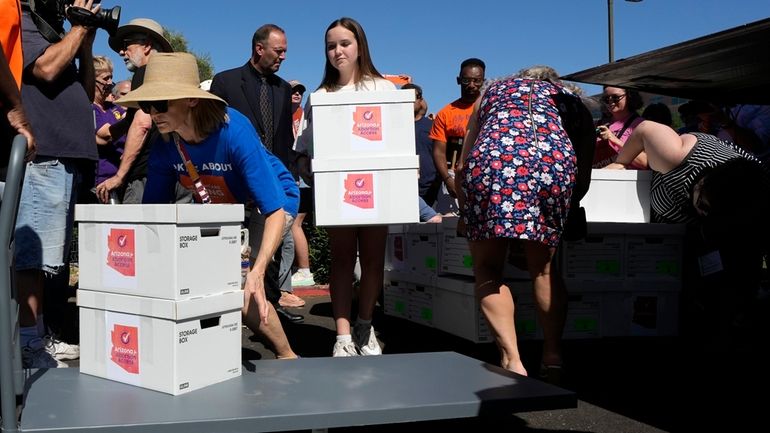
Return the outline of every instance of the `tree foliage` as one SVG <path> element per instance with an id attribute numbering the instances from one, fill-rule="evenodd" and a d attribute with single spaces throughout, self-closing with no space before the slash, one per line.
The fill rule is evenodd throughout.
<path id="1" fill-rule="evenodd" d="M 175 52 L 187 52 L 195 56 L 199 71 L 200 80 L 202 81 L 213 78 L 214 70 L 210 54 L 206 53 L 197 53 L 189 49 L 186 39 L 182 33 L 164 28 L 164 35 L 169 41 Z"/>

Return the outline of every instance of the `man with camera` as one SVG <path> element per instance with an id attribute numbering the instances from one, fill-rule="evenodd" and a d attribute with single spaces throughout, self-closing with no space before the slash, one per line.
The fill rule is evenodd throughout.
<path id="1" fill-rule="evenodd" d="M 37 156 L 27 166 L 22 189 L 15 234 L 15 267 L 20 311 L 19 316 L 23 364 L 27 368 L 66 367 L 62 360 L 79 358 L 79 347 L 62 342 L 48 335 L 43 319 L 44 284 L 56 284 L 59 280 L 64 287 L 50 287 L 57 294 L 66 289 L 67 280 L 53 277 L 68 272 L 68 255 L 73 226 L 73 213 L 81 170 L 92 165 L 98 158 L 93 129 L 92 97 L 95 88 L 92 50 L 96 29 L 104 20 L 98 21 L 99 5 L 90 0 L 36 0 L 22 2 L 23 79 L 22 84 L 23 105 L 31 124 L 35 125 Z M 63 23 L 67 18 L 72 28 L 65 35 Z"/>

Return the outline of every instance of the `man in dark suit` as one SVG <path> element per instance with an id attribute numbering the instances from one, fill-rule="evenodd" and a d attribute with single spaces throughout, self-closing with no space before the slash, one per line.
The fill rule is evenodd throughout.
<path id="1" fill-rule="evenodd" d="M 258 133 L 265 148 L 277 156 L 295 177 L 293 146 L 294 139 L 292 123 L 291 98 L 291 85 L 276 74 L 286 57 L 287 41 L 284 30 L 273 24 L 265 24 L 256 30 L 252 39 L 251 56 L 248 62 L 240 67 L 224 71 L 215 75 L 211 85 L 210 91 L 225 100 L 228 104 L 248 117 Z M 266 293 L 269 300 L 274 304 L 279 315 L 293 322 L 303 321 L 303 316 L 288 311 L 283 307 L 300 307 L 305 303 L 302 299 L 293 294 L 290 276 L 294 253 L 294 246 L 290 230 L 284 230 L 283 244 L 265 278 Z M 257 253 L 261 239 L 262 229 L 259 215 L 251 215 L 250 238 L 253 254 Z"/>

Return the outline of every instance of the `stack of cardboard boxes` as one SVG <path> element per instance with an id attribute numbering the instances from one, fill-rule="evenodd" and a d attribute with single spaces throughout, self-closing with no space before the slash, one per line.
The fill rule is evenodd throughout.
<path id="1" fill-rule="evenodd" d="M 588 236 L 582 241 L 564 243 L 556 260 L 562 271 L 569 294 L 564 339 L 640 335 L 675 335 L 678 331 L 678 298 L 681 287 L 684 225 L 649 224 L 649 188 L 651 176 L 650 172 L 595 170 L 592 179 L 591 193 L 584 201 L 588 222 Z M 473 263 L 466 239 L 456 235 L 457 217 L 446 217 L 442 224 L 392 225 L 389 230 L 384 291 L 385 313 L 440 329 L 475 342 L 491 341 L 492 337 L 474 296 Z M 515 322 L 519 339 L 541 339 L 543 333 L 537 319 L 531 281 L 527 272 L 512 266 L 506 259 L 505 278 L 514 296 L 516 304 Z"/>
<path id="2" fill-rule="evenodd" d="M 242 205 L 189 205 L 77 205 L 75 218 L 78 222 L 79 248 L 79 280 L 78 301 L 80 321 L 81 372 L 175 395 L 184 393 L 241 375 L 241 308 L 243 304 L 240 265 L 241 236 L 239 228 L 245 214 Z"/>
<path id="3" fill-rule="evenodd" d="M 415 147 L 413 103 L 415 99 L 414 90 L 409 90 L 385 91 L 314 93 L 310 95 L 309 102 L 312 107 L 313 129 L 312 169 L 314 174 L 315 208 L 315 222 L 317 226 L 351 226 L 419 222 L 417 184 L 419 162 Z"/>

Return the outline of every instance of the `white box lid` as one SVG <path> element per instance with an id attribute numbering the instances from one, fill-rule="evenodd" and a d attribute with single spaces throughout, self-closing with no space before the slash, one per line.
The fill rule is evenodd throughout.
<path id="1" fill-rule="evenodd" d="M 355 171 L 377 170 L 400 169 L 415 169 L 419 168 L 419 157 L 416 155 L 399 155 L 378 157 L 352 158 L 329 158 L 319 159 L 317 158 L 312 160 L 312 169 L 313 173 L 328 172 Z"/>
<path id="2" fill-rule="evenodd" d="M 652 171 L 648 170 L 625 170 L 603 169 L 593 169 L 591 173 L 591 179 L 594 180 L 623 181 L 651 181 L 652 175 Z"/>
<path id="3" fill-rule="evenodd" d="M 213 314 L 242 309 L 244 298 L 243 291 L 239 290 L 226 292 L 182 300 L 176 300 L 145 297 L 97 291 L 78 289 L 77 294 L 77 305 L 81 307 L 90 308 L 179 321 Z"/>
<path id="4" fill-rule="evenodd" d="M 356 92 L 314 92 L 310 94 L 309 99 L 311 107 L 338 105 L 367 105 L 397 103 L 413 103 L 415 100 L 415 93 L 413 89 L 405 90 L 391 90 Z"/>
<path id="5" fill-rule="evenodd" d="M 116 205 L 94 204 L 83 205 L 77 204 L 75 210 L 75 220 L 82 222 L 144 223 L 198 224 L 205 223 L 242 222 L 244 218 L 244 208 L 242 204 L 124 204 Z"/>

